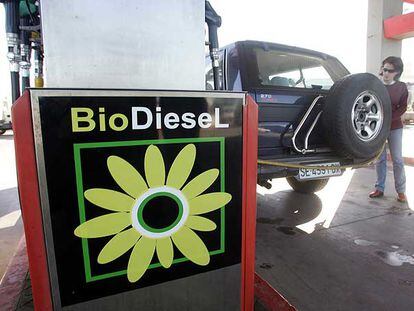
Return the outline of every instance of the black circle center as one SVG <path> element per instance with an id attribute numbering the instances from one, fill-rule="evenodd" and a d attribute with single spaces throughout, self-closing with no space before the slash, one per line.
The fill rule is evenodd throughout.
<path id="1" fill-rule="evenodd" d="M 179 208 L 177 203 L 172 198 L 165 196 L 159 196 L 152 199 L 147 203 L 142 211 L 142 216 L 145 223 L 149 226 L 155 229 L 161 229 L 169 226 L 173 224 L 177 218 L 179 214 Z"/>

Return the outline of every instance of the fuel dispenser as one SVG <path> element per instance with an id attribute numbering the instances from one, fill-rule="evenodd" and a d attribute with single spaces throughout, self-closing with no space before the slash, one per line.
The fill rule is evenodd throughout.
<path id="1" fill-rule="evenodd" d="M 97 10 L 95 2 L 81 0 L 67 1 L 43 0 L 34 4 L 38 10 L 30 9 L 27 18 L 20 21 L 21 36 L 27 43 L 27 31 L 35 29 L 42 36 L 30 36 L 31 48 L 38 59 L 38 72 L 43 72 L 43 56 L 45 67 L 45 88 L 28 88 L 27 71 L 21 82 L 25 89 L 14 103 L 12 113 L 20 198 L 27 245 L 34 304 L 37 310 L 252 310 L 254 301 L 254 269 L 257 145 L 257 105 L 246 93 L 205 92 L 204 61 L 204 24 L 209 25 L 209 54 L 213 62 L 215 89 L 220 89 L 219 70 L 217 60 L 217 29 L 222 21 L 208 2 L 188 0 L 178 2 L 152 1 L 104 1 Z M 31 52 L 13 45 L 17 56 L 27 61 Z M 21 64 L 26 71 L 30 64 Z"/>
<path id="2" fill-rule="evenodd" d="M 243 93 L 66 89 L 33 89 L 25 93 L 14 105 L 13 112 L 20 197 L 26 235 L 34 302 L 37 310 L 125 310 L 138 308 L 144 310 L 252 310 L 253 305 L 257 123 L 257 108 L 255 103 Z"/>

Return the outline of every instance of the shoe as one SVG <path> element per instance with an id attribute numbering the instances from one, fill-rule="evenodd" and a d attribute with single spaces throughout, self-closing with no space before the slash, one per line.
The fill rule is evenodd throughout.
<path id="1" fill-rule="evenodd" d="M 379 198 L 383 196 L 385 194 L 381 191 L 377 190 L 374 191 L 369 194 L 370 199 L 371 198 Z"/>
<path id="2" fill-rule="evenodd" d="M 397 201 L 398 199 L 398 201 L 403 203 L 407 202 L 407 198 L 405 194 L 406 193 L 398 193 Z"/>

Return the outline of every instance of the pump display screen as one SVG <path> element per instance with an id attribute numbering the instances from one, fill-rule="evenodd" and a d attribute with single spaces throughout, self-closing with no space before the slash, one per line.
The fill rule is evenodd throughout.
<path id="1" fill-rule="evenodd" d="M 165 92 L 160 95 L 156 92 L 122 91 L 52 91 L 32 95 L 35 135 L 40 135 L 42 144 L 36 146 L 37 157 L 45 164 L 39 167 L 41 174 L 42 209 L 53 300 L 55 306 L 80 310 L 93 306 L 108 310 L 116 308 L 159 309 L 169 305 L 171 310 L 200 305 L 200 299 L 207 304 L 220 304 L 229 310 L 239 308 L 240 300 L 242 227 L 242 122 L 244 94 L 237 94 Z"/>

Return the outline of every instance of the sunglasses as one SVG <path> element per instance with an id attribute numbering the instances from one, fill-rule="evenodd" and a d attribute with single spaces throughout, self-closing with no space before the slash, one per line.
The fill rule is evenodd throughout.
<path id="1" fill-rule="evenodd" d="M 397 70 L 393 69 L 382 68 L 383 73 L 384 72 L 393 73 L 397 72 Z"/>

